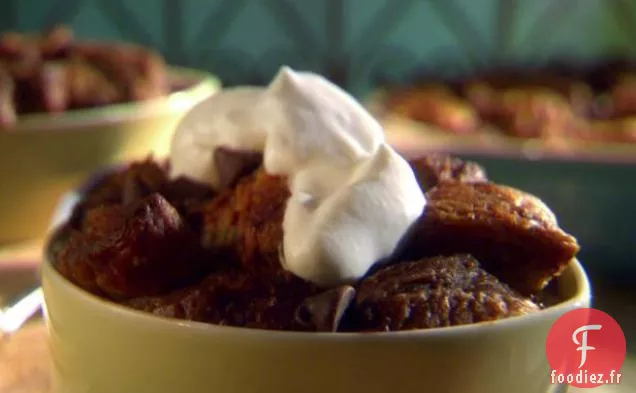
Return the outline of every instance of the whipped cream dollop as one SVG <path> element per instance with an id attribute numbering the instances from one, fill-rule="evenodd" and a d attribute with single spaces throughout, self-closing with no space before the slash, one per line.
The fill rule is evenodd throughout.
<path id="1" fill-rule="evenodd" d="M 263 151 L 266 139 L 266 130 L 257 112 L 252 109 L 263 99 L 264 89 L 255 87 L 239 87 L 224 90 L 202 101 L 186 114 L 177 127 L 172 142 L 170 153 L 170 169 L 172 177 L 186 176 L 191 179 L 210 185 L 217 189 L 221 186 L 220 181 L 219 169 L 216 164 L 215 156 L 221 147 L 241 151 Z"/>
<path id="2" fill-rule="evenodd" d="M 249 87 L 225 89 L 196 106 L 181 122 L 174 137 L 171 153 L 171 175 L 187 177 L 220 188 L 220 177 L 215 158 L 221 147 L 246 151 L 259 151 L 263 153 L 263 163 L 267 173 L 287 177 L 291 195 L 284 211 L 281 263 L 285 269 L 306 280 L 325 287 L 354 282 L 363 277 L 373 265 L 387 260 L 396 250 L 405 234 L 424 209 L 426 201 L 410 165 L 386 143 L 381 125 L 350 95 L 321 76 L 308 72 L 297 72 L 284 66 L 266 89 Z"/>
<path id="3" fill-rule="evenodd" d="M 305 72 L 298 73 L 284 66 L 266 91 L 268 111 L 277 115 L 267 133 L 264 155 L 264 164 L 267 172 L 287 177 L 291 194 L 284 213 L 282 263 L 284 268 L 298 276 L 321 286 L 331 286 L 354 282 L 363 277 L 374 264 L 383 262 L 394 253 L 402 238 L 424 209 L 426 201 L 410 165 L 385 142 L 382 127 L 354 98 L 321 76 Z"/>

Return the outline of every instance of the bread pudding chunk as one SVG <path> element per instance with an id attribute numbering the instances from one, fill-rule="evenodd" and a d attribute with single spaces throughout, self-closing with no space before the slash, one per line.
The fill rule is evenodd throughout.
<path id="1" fill-rule="evenodd" d="M 519 316 L 538 311 L 540 306 L 512 289 L 484 270 L 476 260 L 468 254 L 428 258 L 409 262 L 403 262 L 382 268 L 374 274 L 366 278 L 360 283 L 355 300 L 354 310 L 357 329 L 367 331 L 392 331 L 443 327 L 490 321 L 513 316 Z"/>
<path id="2" fill-rule="evenodd" d="M 173 288 L 186 284 L 201 271 L 203 254 L 198 246 L 198 240 L 185 224 L 175 208 L 161 195 L 154 193 L 129 205 L 100 206 L 89 210 L 86 215 L 82 231 L 73 230 L 67 244 L 57 255 L 56 265 L 60 272 L 76 284 L 91 292 L 119 300 L 144 295 L 161 294 Z"/>
<path id="3" fill-rule="evenodd" d="M 279 257 L 283 236 L 282 221 L 289 192 L 284 178 L 269 175 L 261 168 L 254 173 L 241 179 L 235 188 L 226 190 L 203 207 L 204 222 L 201 237 L 203 246 L 209 250 L 222 252 L 230 257 L 248 271 L 271 274 L 281 270 Z"/>
<path id="4" fill-rule="evenodd" d="M 469 253 L 481 261 L 484 268 L 523 294 L 529 295 L 541 291 L 553 277 L 559 274 L 579 251 L 579 246 L 575 238 L 565 232 L 559 227 L 552 211 L 536 197 L 510 187 L 499 185 L 489 182 L 474 183 L 444 182 L 427 192 L 428 204 L 427 209 L 415 225 L 402 257 L 408 259 L 426 256 L 447 255 L 460 252 Z"/>

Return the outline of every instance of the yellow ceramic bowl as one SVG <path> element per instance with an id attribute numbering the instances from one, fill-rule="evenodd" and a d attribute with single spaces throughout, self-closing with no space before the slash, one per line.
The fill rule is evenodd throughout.
<path id="1" fill-rule="evenodd" d="M 308 333 L 263 331 L 210 325 L 162 318 L 125 308 L 93 296 L 73 285 L 59 274 L 48 261 L 44 263 L 42 273 L 53 366 L 53 393 L 200 393 L 204 392 L 243 393 L 409 393 L 420 392 L 443 393 L 547 393 L 556 388 L 549 383 L 549 369 L 545 354 L 545 342 L 549 329 L 559 316 L 573 309 L 588 306 L 590 301 L 590 287 L 584 270 L 577 261 L 573 261 L 557 282 L 559 303 L 536 314 L 494 322 L 448 328 L 394 333 Z"/>
<path id="2" fill-rule="evenodd" d="M 99 168 L 121 162 L 127 162 L 144 157 L 151 153 L 160 157 L 167 153 L 174 128 L 182 115 L 194 105 L 219 89 L 221 83 L 217 79 L 205 73 L 186 69 L 172 68 L 170 77 L 179 84 L 186 84 L 190 86 L 165 98 L 137 103 L 122 104 L 93 109 L 71 111 L 57 115 L 31 115 L 22 117 L 17 126 L 9 131 L 0 131 L 0 244 L 44 235 L 54 209 L 63 193 L 73 189 L 90 174 Z"/>

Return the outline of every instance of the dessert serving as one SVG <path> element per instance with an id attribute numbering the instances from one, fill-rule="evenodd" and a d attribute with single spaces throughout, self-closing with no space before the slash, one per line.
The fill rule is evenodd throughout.
<path id="1" fill-rule="evenodd" d="M 256 329 L 311 332 L 380 332 L 442 328 L 544 313 L 556 303 L 544 294 L 547 286 L 568 268 L 579 250 L 576 239 L 562 230 L 551 210 L 536 197 L 492 181 L 478 164 L 438 154 L 406 159 L 387 144 L 380 124 L 344 91 L 318 75 L 283 68 L 267 88 L 243 87 L 225 90 L 196 106 L 183 120 L 175 133 L 169 162 L 150 159 L 131 164 L 100 179 L 85 192 L 66 224 L 57 230 L 49 249 L 52 266 L 68 281 L 106 302 L 164 318 Z"/>
<path id="2" fill-rule="evenodd" d="M 51 237 L 42 271 L 45 312 L 53 362 L 52 393 L 198 393 L 206 391 L 247 393 L 320 392 L 411 393 L 416 391 L 478 393 L 507 392 L 532 393 L 552 391 L 544 348 L 548 331 L 557 318 L 571 310 L 589 305 L 590 289 L 583 267 L 574 259 L 579 248 L 576 240 L 561 229 L 553 213 L 535 196 L 492 182 L 478 164 L 439 154 L 406 159 L 386 143 L 382 126 L 349 95 L 319 75 L 282 68 L 270 86 L 229 88 L 200 102 L 182 119 L 174 134 L 168 160 L 145 159 L 98 177 L 76 195 L 77 203 Z"/>

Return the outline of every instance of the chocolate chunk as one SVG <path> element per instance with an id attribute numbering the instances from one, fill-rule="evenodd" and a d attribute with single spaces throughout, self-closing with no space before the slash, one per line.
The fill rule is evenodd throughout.
<path id="1" fill-rule="evenodd" d="M 431 154 L 415 159 L 409 161 L 422 190 L 426 192 L 441 182 L 452 181 L 456 181 L 465 183 L 480 182 L 484 182 L 488 180 L 485 169 L 475 162 L 465 161 L 458 158 L 442 154 Z"/>
<path id="2" fill-rule="evenodd" d="M 306 299 L 297 309 L 295 315 L 295 323 L 304 330 L 328 332 L 334 332 L 338 330 L 341 321 L 355 296 L 356 290 L 350 286 L 342 286 L 340 287 L 328 290 L 322 293 Z"/>
<path id="3" fill-rule="evenodd" d="M 405 241 L 403 260 L 413 260 L 418 258 L 459 253 L 468 253 L 478 258 L 484 268 L 524 295 L 528 295 L 539 292 L 552 278 L 560 273 L 579 250 L 577 240 L 560 228 L 552 211 L 536 197 L 512 188 L 491 183 L 473 183 L 445 182 L 427 192 L 428 203 L 424 212 Z"/>
<path id="4" fill-rule="evenodd" d="M 257 151 L 243 150 L 239 150 L 223 147 L 217 147 L 214 153 L 214 164 L 218 172 L 219 184 L 219 189 L 232 188 L 240 178 L 250 174 L 260 166 L 262 162 L 262 153 Z"/>
<path id="5" fill-rule="evenodd" d="M 456 255 L 445 257 L 437 257 L 392 265 L 384 267 L 362 281 L 358 289 L 352 317 L 358 331 L 389 331 L 434 328 L 467 324 L 494 320 L 531 313 L 539 310 L 539 306 L 529 299 L 524 297 L 481 268 L 477 260 L 469 255 Z"/>

